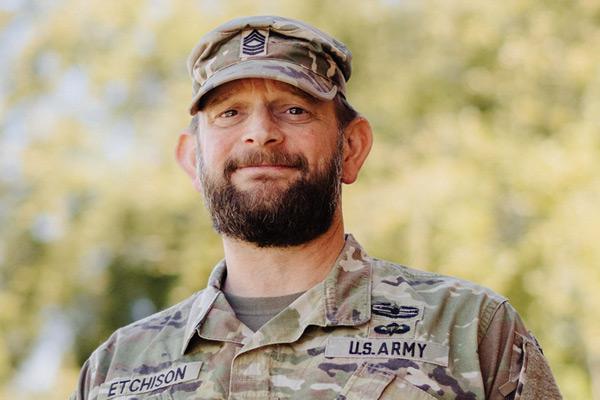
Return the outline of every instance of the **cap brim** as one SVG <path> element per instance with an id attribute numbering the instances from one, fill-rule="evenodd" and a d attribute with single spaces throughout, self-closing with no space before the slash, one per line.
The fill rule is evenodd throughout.
<path id="1" fill-rule="evenodd" d="M 258 78 L 271 79 L 290 84 L 321 100 L 332 100 L 335 96 L 337 92 L 337 86 L 327 79 L 320 75 L 315 73 L 308 69 L 293 63 L 280 60 L 268 59 L 252 59 L 240 62 L 220 70 L 206 80 L 194 97 L 190 109 L 190 114 L 193 115 L 199 111 L 199 103 L 202 97 L 211 90 L 225 83 L 240 79 L 249 78 Z"/>

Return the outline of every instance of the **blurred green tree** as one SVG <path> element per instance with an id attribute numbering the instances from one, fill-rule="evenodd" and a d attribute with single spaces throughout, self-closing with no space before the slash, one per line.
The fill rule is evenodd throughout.
<path id="1" fill-rule="evenodd" d="M 210 270 L 223 253 L 200 199 L 175 164 L 172 153 L 178 131 L 186 127 L 190 90 L 184 59 L 201 34 L 236 15 L 273 13 L 304 19 L 339 37 L 353 50 L 355 59 L 349 99 L 372 121 L 377 141 L 359 183 L 344 189 L 346 223 L 373 255 L 482 283 L 509 297 L 543 345 L 567 399 L 600 396 L 600 322 L 593 316 L 600 305 L 600 250 L 594 239 L 600 235 L 600 132 L 600 4 L 590 1 L 511 0 L 503 2 L 381 0 L 369 2 L 303 1 L 90 1 L 64 0 L 45 4 L 14 1 L 0 8 L 2 79 L 0 87 L 0 305 L 0 381 L 6 396 L 61 398 L 74 386 L 79 365 L 114 329 L 186 297 L 203 287 Z M 63 359 L 58 376 L 45 387 L 24 396 L 17 380 L 35 351 L 45 324 L 51 324 L 56 308 L 67 317 L 75 339 L 66 349 L 56 349 Z"/>

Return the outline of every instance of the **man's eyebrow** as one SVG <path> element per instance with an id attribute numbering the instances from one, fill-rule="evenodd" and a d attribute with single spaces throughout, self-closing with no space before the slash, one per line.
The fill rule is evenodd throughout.
<path id="1" fill-rule="evenodd" d="M 213 94 L 209 92 L 201 101 L 199 105 L 199 109 L 202 110 L 207 107 L 217 105 L 227 100 L 231 95 L 232 90 L 225 90 L 223 91 L 217 92 Z"/>
<path id="2" fill-rule="evenodd" d="M 296 87 L 290 85 L 288 88 L 293 94 L 304 99 L 306 101 L 310 103 L 317 103 L 317 104 L 322 102 L 323 101 L 319 99 Z"/>
<path id="3" fill-rule="evenodd" d="M 202 110 L 208 107 L 217 105 L 227 100 L 231 95 L 235 91 L 227 87 L 225 90 L 221 90 L 215 89 L 212 93 L 210 92 L 200 101 L 199 105 L 199 109 Z M 290 91 L 294 95 L 301 98 L 305 101 L 310 104 L 318 104 L 324 102 L 321 100 L 294 86 L 287 84 L 286 89 Z"/>

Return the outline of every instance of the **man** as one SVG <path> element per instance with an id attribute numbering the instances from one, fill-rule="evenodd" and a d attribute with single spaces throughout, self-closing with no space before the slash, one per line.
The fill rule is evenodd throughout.
<path id="1" fill-rule="evenodd" d="M 118 330 L 85 362 L 75 398 L 82 399 L 287 399 L 560 399 L 560 394 L 540 348 L 506 300 L 486 289 L 461 280 L 418 271 L 369 257 L 352 236 L 344 234 L 340 192 L 341 183 L 354 183 L 371 147 L 372 135 L 368 121 L 356 113 L 346 100 L 345 85 L 350 76 L 351 54 L 342 43 L 305 23 L 278 17 L 253 17 L 234 20 L 203 36 L 187 62 L 193 80 L 192 125 L 179 139 L 176 156 L 198 191 L 202 191 L 216 230 L 222 235 L 225 259 L 214 268 L 207 288 L 173 307 Z"/>

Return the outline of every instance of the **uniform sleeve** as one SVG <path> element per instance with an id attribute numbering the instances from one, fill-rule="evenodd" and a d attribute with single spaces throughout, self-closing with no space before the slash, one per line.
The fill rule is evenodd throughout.
<path id="1" fill-rule="evenodd" d="M 80 372 L 79 378 L 76 390 L 73 392 L 69 398 L 69 400 L 89 400 L 90 382 L 91 380 L 89 364 L 91 363 L 89 358 L 84 364 Z"/>
<path id="2" fill-rule="evenodd" d="M 71 395 L 69 400 L 95 400 L 98 396 L 100 385 L 104 383 L 107 372 L 111 364 L 116 341 L 120 331 L 118 329 L 109 339 L 98 347 L 90 356 L 83 365 L 80 371 L 79 377 L 76 389 Z"/>
<path id="3" fill-rule="evenodd" d="M 483 380 L 485 386 L 486 398 L 492 400 L 531 400 L 540 399 L 553 400 L 562 399 L 560 392 L 547 361 L 534 337 L 528 332 L 518 314 L 510 304 L 504 302 L 497 309 L 479 345 L 479 356 Z"/>

